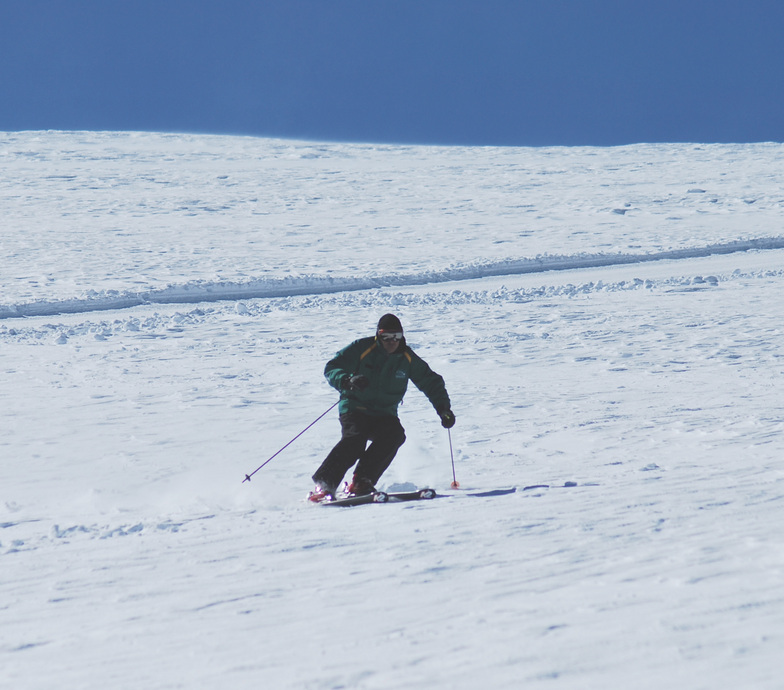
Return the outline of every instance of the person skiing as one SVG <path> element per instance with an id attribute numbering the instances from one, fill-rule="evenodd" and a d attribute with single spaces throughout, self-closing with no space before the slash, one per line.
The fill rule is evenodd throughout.
<path id="1" fill-rule="evenodd" d="M 339 413 L 342 436 L 312 477 L 315 487 L 309 499 L 316 502 L 332 499 L 346 472 L 357 462 L 348 493 L 355 495 L 365 495 L 375 491 L 375 486 L 405 441 L 405 432 L 398 417 L 398 407 L 406 392 L 409 379 L 427 396 L 440 418 L 443 427 L 448 429 L 455 425 L 455 419 L 443 378 L 407 345 L 400 319 L 393 314 L 385 314 L 378 322 L 375 336 L 356 340 L 338 352 L 325 366 L 324 374 L 330 384 L 340 392 Z"/>

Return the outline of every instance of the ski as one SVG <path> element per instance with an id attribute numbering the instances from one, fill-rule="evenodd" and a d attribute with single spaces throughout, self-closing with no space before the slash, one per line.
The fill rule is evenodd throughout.
<path id="1" fill-rule="evenodd" d="M 383 492 L 373 492 L 373 493 L 361 495 L 354 495 L 334 498 L 330 500 L 319 501 L 319 505 L 332 506 L 339 506 L 348 507 L 376 503 L 386 503 L 388 500 L 388 495 Z"/>
<path id="2" fill-rule="evenodd" d="M 399 502 L 417 500 L 429 500 L 437 497 L 435 490 L 428 488 L 407 492 L 387 492 L 388 502 Z"/>
<path id="3" fill-rule="evenodd" d="M 327 506 L 338 506 L 347 507 L 377 503 L 391 503 L 434 499 L 437 495 L 435 490 L 427 488 L 408 492 L 388 492 L 378 491 L 365 495 L 338 497 L 331 500 L 320 501 L 319 504 Z"/>

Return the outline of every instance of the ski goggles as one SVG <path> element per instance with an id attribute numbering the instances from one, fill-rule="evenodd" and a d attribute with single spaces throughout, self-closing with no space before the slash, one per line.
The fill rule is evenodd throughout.
<path id="1" fill-rule="evenodd" d="M 386 342 L 399 341 L 403 339 L 403 332 L 387 332 L 379 331 L 378 334 L 379 339 Z"/>

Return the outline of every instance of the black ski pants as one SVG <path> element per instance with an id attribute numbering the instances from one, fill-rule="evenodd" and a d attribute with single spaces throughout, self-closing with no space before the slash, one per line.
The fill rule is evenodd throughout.
<path id="1" fill-rule="evenodd" d="M 313 476 L 314 482 L 322 482 L 333 488 L 337 488 L 347 471 L 358 461 L 355 473 L 358 477 L 366 479 L 375 485 L 394 458 L 398 450 L 406 440 L 404 429 L 396 416 L 374 416 L 354 411 L 340 415 L 342 437 Z M 368 441 L 372 442 L 367 446 Z"/>

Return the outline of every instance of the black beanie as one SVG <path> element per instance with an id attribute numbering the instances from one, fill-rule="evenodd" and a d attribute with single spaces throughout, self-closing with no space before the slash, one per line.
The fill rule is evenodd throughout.
<path id="1" fill-rule="evenodd" d="M 398 317 L 392 314 L 386 314 L 378 321 L 377 331 L 396 332 L 403 332 L 403 327 Z"/>

